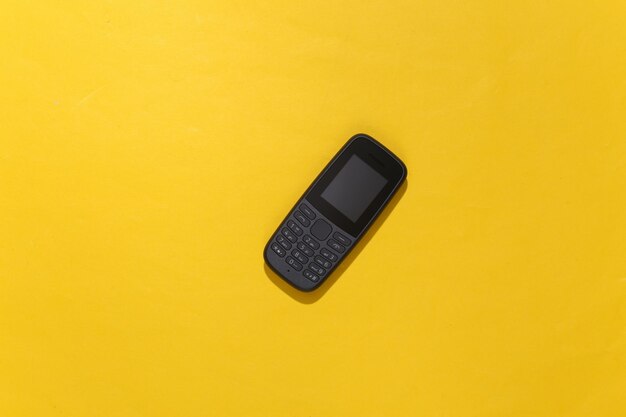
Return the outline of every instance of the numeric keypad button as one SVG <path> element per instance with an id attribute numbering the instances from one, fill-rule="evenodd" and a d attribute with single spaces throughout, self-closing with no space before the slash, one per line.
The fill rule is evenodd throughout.
<path id="1" fill-rule="evenodd" d="M 332 263 L 329 261 L 325 259 L 320 256 L 316 256 L 314 259 L 316 263 L 325 268 L 328 269 L 332 266 Z"/>
<path id="2" fill-rule="evenodd" d="M 304 264 L 308 263 L 309 260 L 308 257 L 303 254 L 300 250 L 296 249 L 295 248 L 292 252 L 293 257 L 294 257 L 300 262 Z"/>
<path id="3" fill-rule="evenodd" d="M 319 275 L 322 276 L 326 271 L 320 266 L 315 263 L 310 263 L 308 267 L 314 272 Z"/>
<path id="4" fill-rule="evenodd" d="M 333 262 L 335 262 L 338 258 L 338 256 L 325 248 L 323 248 L 320 250 L 320 254 L 327 259 Z"/>
<path id="5" fill-rule="evenodd" d="M 287 256 L 286 260 L 285 258 L 286 263 L 298 271 L 302 270 L 303 266 L 297 260 L 290 256 Z"/>
<path id="6" fill-rule="evenodd" d="M 285 256 L 286 252 L 283 248 L 276 243 L 275 242 L 271 244 L 271 248 L 278 256 L 283 257 Z"/>
<path id="7" fill-rule="evenodd" d="M 292 243 L 293 243 L 297 242 L 297 238 L 289 229 L 285 228 L 284 227 L 281 231 L 282 234 Z"/>
<path id="8" fill-rule="evenodd" d="M 299 242 L 296 247 L 304 253 L 305 255 L 310 257 L 314 255 L 314 251 L 304 243 L 303 242 Z"/>
<path id="9" fill-rule="evenodd" d="M 290 229 L 298 236 L 301 236 L 303 232 L 303 229 L 299 226 L 292 220 L 289 220 L 287 224 Z"/>
<path id="10" fill-rule="evenodd" d="M 291 249 L 292 245 L 291 244 L 285 237 L 281 235 L 277 235 L 276 237 L 276 241 L 284 248 L 287 250 Z"/>
<path id="11" fill-rule="evenodd" d="M 315 239 L 308 235 L 304 235 L 303 239 L 302 237 L 303 242 L 313 249 L 318 249 L 320 245 Z"/>
<path id="12" fill-rule="evenodd" d="M 303 275 L 306 278 L 314 282 L 320 281 L 319 280 L 320 278 L 312 272 L 308 270 L 304 270 Z"/>

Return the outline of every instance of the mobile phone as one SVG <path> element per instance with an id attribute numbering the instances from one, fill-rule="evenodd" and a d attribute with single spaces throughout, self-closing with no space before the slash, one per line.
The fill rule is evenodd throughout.
<path id="1" fill-rule="evenodd" d="M 363 236 L 399 188 L 407 176 L 406 166 L 399 158 L 373 138 L 365 134 L 357 134 L 348 140 L 317 177 L 293 207 L 267 243 L 264 250 L 265 263 L 279 276 L 294 287 L 303 291 L 313 291 L 327 279 Z"/>

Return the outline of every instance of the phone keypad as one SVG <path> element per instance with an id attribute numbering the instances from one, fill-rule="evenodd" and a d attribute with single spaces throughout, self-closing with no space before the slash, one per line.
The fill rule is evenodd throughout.
<path id="1" fill-rule="evenodd" d="M 336 230 L 332 224 L 321 218 L 315 220 L 318 216 L 315 211 L 302 202 L 276 234 L 270 247 L 279 257 L 284 258 L 284 262 L 295 271 L 302 271 L 302 276 L 313 282 L 318 282 L 329 273 L 342 257 L 348 247 L 352 244 L 352 240 Z"/>

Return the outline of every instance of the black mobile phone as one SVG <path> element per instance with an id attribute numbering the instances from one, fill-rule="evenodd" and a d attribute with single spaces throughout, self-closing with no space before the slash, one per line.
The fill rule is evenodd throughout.
<path id="1" fill-rule="evenodd" d="M 344 145 L 317 177 L 294 206 L 268 242 L 264 250 L 265 261 L 272 270 L 291 285 L 302 291 L 311 291 L 319 287 L 343 260 L 379 215 L 406 178 L 407 170 L 403 162 L 384 146 L 368 135 L 356 134 Z"/>

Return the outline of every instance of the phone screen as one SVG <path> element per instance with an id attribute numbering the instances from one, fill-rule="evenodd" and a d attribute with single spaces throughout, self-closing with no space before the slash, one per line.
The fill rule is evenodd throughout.
<path id="1" fill-rule="evenodd" d="M 356 155 L 352 155 L 350 158 L 328 185 L 320 194 L 321 198 L 325 200 L 352 221 L 356 223 L 359 218 L 388 182 L 388 180 L 371 167 L 364 161 Z"/>

